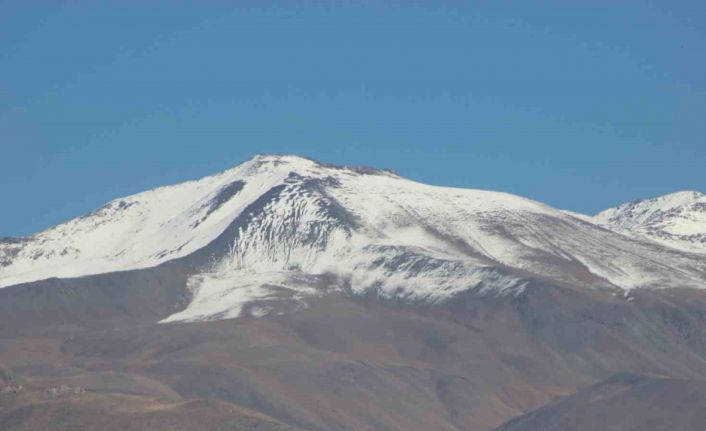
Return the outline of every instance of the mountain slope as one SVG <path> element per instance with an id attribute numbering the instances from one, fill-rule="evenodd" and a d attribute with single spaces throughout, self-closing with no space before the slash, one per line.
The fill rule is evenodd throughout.
<path id="1" fill-rule="evenodd" d="M 85 275 L 150 267 L 166 261 L 186 255 L 206 245 L 218 236 L 247 205 L 287 176 L 287 172 L 278 169 L 256 172 L 258 161 L 252 160 L 233 169 L 203 179 L 160 188 L 113 201 L 89 214 L 69 221 L 27 238 L 11 238 L 0 241 L 0 287 L 52 277 L 76 277 Z M 248 177 L 247 185 L 240 180 Z"/>
<path id="2" fill-rule="evenodd" d="M 183 399 L 217 399 L 239 405 L 295 427 L 322 431 L 346 429 L 377 431 L 489 430 L 516 416 L 533 411 L 558 396 L 568 395 L 621 371 L 662 375 L 680 379 L 700 380 L 706 376 L 706 290 L 637 290 L 631 302 L 599 290 L 577 290 L 534 282 L 519 296 L 493 297 L 471 290 L 441 304 L 407 304 L 375 298 L 332 294 L 311 302 L 309 307 L 280 315 L 164 325 L 134 324 L 130 316 L 111 325 L 100 325 L 108 313 L 104 303 L 97 307 L 103 314 L 83 322 L 52 319 L 37 329 L 35 316 L 19 312 L 3 297 L 0 305 L 8 307 L 0 314 L 0 360 L 21 379 L 39 387 L 80 386 L 94 392 L 159 396 L 171 390 Z M 77 308 L 89 287 L 66 284 L 53 300 Z M 94 411 L 90 400 L 76 399 L 78 405 L 87 401 L 86 410 L 74 409 L 77 415 Z M 36 297 L 31 284 L 0 291 L 28 290 Z M 18 329 L 7 324 L 18 320 L 23 323 Z M 96 425 L 72 429 L 102 430 Z M 214 429 L 204 422 L 199 429 Z"/>
<path id="3" fill-rule="evenodd" d="M 561 431 L 565 430 L 582 431 L 600 430 L 609 431 L 635 430 L 652 431 L 675 429 L 686 431 L 701 431 L 706 421 L 706 383 L 699 381 L 693 381 L 627 374 L 620 374 L 583 390 L 515 419 L 494 430 L 497 431 Z"/>
<path id="4" fill-rule="evenodd" d="M 164 320 L 175 321 L 238 317 L 246 307 L 252 316 L 297 309 L 305 298 L 331 292 L 374 293 L 383 297 L 431 303 L 445 300 L 471 288 L 489 295 L 518 295 L 533 277 L 580 287 L 606 289 L 660 288 L 704 288 L 706 261 L 638 238 L 630 238 L 537 202 L 504 193 L 430 186 L 407 180 L 387 171 L 332 166 L 293 156 L 258 156 L 246 163 L 217 175 L 116 200 L 97 211 L 25 239 L 1 242 L 0 284 L 5 286 L 52 277 L 70 277 L 154 267 L 170 262 L 189 262 L 187 286 L 193 297 L 188 307 Z"/>
<path id="5" fill-rule="evenodd" d="M 225 402 L 213 400 L 169 400 L 132 395 L 84 393 L 79 395 L 63 396 L 54 399 L 47 397 L 46 391 L 21 390 L 19 399 L 6 402 L 0 401 L 0 429 L 7 431 L 31 431 L 42 430 L 65 431 L 87 430 L 120 431 L 127 429 L 157 431 L 239 430 L 256 429 L 262 431 L 305 431 L 299 428 L 292 427 L 252 411 Z"/>
<path id="6" fill-rule="evenodd" d="M 666 245 L 690 252 L 706 253 L 706 197 L 703 193 L 691 191 L 683 191 L 645 200 L 640 200 L 628 203 L 603 211 L 594 218 L 597 222 L 619 231 L 650 239 Z"/>

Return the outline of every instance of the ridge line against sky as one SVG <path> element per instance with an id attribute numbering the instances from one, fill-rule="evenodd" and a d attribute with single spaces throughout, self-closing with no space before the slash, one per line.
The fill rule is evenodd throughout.
<path id="1" fill-rule="evenodd" d="M 110 199 L 219 172 L 261 153 L 297 154 L 330 163 L 390 168 L 405 177 L 428 184 L 505 191 L 589 215 L 627 201 L 684 190 L 706 191 L 706 121 L 706 57 L 702 54 L 706 31 L 706 3 L 657 1 L 593 2 L 589 4 L 502 2 L 433 3 L 429 2 L 369 2 L 311 3 L 305 7 L 288 2 L 101 2 L 28 2 L 0 1 L 0 150 L 2 155 L 0 235 L 27 235 L 97 208 Z"/>

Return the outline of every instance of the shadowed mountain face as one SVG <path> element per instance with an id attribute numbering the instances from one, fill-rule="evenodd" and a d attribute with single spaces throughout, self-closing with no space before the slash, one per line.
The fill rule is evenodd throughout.
<path id="1" fill-rule="evenodd" d="M 605 423 L 589 422 L 585 411 L 610 413 L 610 423 L 666 429 L 678 406 L 659 400 L 684 395 L 689 423 L 703 425 L 697 393 L 706 372 L 706 262 L 700 254 L 660 244 L 639 233 L 609 230 L 589 217 L 571 215 L 536 202 L 500 193 L 432 187 L 405 180 L 387 171 L 334 167 L 291 156 L 262 156 L 214 176 L 119 199 L 90 214 L 28 238 L 2 240 L 0 250 L 0 384 L 0 429 L 72 429 L 184 429 L 431 430 L 548 429 L 607 429 Z M 612 402 L 631 406 L 631 421 L 621 423 Z M 103 416 L 110 417 L 105 428 L 97 424 Z"/>

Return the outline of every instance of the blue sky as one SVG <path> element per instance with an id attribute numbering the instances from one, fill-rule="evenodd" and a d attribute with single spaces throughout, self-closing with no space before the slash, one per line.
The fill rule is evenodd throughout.
<path id="1" fill-rule="evenodd" d="M 686 189 L 706 191 L 706 3 L 702 1 L 478 2 L 330 2 L 160 1 L 0 1 L 0 236 L 28 234 L 88 211 L 113 198 L 223 170 L 260 153 L 293 153 L 335 163 L 388 167 L 405 176 L 428 183 L 507 191 L 587 214 L 621 202 Z"/>

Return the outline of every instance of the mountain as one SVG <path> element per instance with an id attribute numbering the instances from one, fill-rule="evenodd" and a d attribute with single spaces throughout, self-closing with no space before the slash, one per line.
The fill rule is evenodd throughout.
<path id="1" fill-rule="evenodd" d="M 216 175 L 115 200 L 97 210 L 29 237 L 0 239 L 0 429 L 44 429 L 49 423 L 80 430 L 99 430 L 104 416 L 115 429 L 131 425 L 151 429 L 233 429 L 370 430 L 442 430 L 543 429 L 583 420 L 587 410 L 619 424 L 669 429 L 667 422 L 653 422 L 657 404 L 663 404 L 665 418 L 683 417 L 702 426 L 701 381 L 706 380 L 706 260 L 702 254 L 659 242 L 631 228 L 614 226 L 601 219 L 563 211 L 511 194 L 424 185 L 385 170 L 328 165 L 300 157 L 263 155 Z M 615 404 L 630 405 L 630 421 L 618 421 Z M 684 399 L 678 406 L 665 400 Z"/>
<path id="2" fill-rule="evenodd" d="M 650 199 L 631 202 L 606 210 L 594 217 L 597 222 L 620 231 L 647 238 L 668 246 L 691 252 L 706 253 L 706 197 L 703 193 L 692 191 L 683 191 Z"/>
<path id="3" fill-rule="evenodd" d="M 259 156 L 235 168 L 200 180 L 161 188 L 116 200 L 91 213 L 27 238 L 0 242 L 0 286 L 5 286 L 55 277 L 63 278 L 148 268 L 178 259 L 189 260 L 188 288 L 194 295 L 188 307 L 166 318 L 165 322 L 236 317 L 248 306 L 250 314 L 263 315 L 324 292 L 349 290 L 360 295 L 372 292 L 383 297 L 428 302 L 443 301 L 472 288 L 491 295 L 518 295 L 526 286 L 528 277 L 539 277 L 594 289 L 630 290 L 634 288 L 703 287 L 706 263 L 698 258 L 655 246 L 650 242 L 617 234 L 535 201 L 503 193 L 436 187 L 413 182 L 387 171 L 326 165 L 295 156 Z"/>

